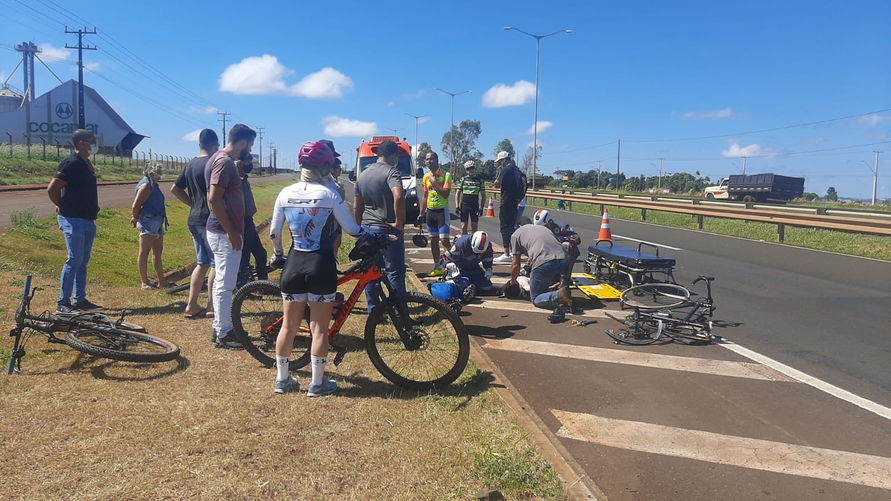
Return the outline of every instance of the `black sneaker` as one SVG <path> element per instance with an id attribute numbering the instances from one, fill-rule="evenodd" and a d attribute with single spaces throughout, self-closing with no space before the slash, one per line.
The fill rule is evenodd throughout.
<path id="1" fill-rule="evenodd" d="M 561 305 L 556 307 L 552 313 L 547 317 L 550 323 L 559 323 L 565 321 L 565 306 Z"/>
<path id="2" fill-rule="evenodd" d="M 86 299 L 75 303 L 74 302 L 73 309 L 84 311 L 91 310 L 104 309 L 100 306 Z"/>
<path id="3" fill-rule="evenodd" d="M 75 313 L 79 313 L 79 311 L 73 307 L 70 303 L 57 303 L 56 313 L 71 314 Z"/>
<path id="4" fill-rule="evenodd" d="M 229 331 L 224 335 L 218 337 L 216 341 L 214 346 L 222 349 L 239 350 L 243 349 L 242 344 L 237 340 L 236 336 L 233 331 Z"/>

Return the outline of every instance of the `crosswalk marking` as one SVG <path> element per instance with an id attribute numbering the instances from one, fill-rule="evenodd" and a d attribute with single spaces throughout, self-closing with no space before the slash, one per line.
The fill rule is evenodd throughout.
<path id="1" fill-rule="evenodd" d="M 485 348 L 591 361 L 620 364 L 732 377 L 771 381 L 795 382 L 796 381 L 774 370 L 756 363 L 709 359 L 648 353 L 642 352 L 535 341 L 511 339 L 487 340 Z"/>
<path id="2" fill-rule="evenodd" d="M 722 464 L 758 470 L 848 483 L 891 490 L 891 458 L 878 456 L 706 432 L 633 421 L 628 421 L 560 410 L 551 410 L 561 425 L 557 436 L 617 448 Z"/>

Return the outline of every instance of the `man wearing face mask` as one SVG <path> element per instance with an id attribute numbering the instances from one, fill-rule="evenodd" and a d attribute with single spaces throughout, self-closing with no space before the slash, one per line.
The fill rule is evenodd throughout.
<path id="1" fill-rule="evenodd" d="M 251 255 L 254 257 L 256 276 L 259 281 L 268 279 L 267 258 L 267 253 L 256 230 L 253 217 L 257 210 L 248 175 L 253 169 L 253 156 L 245 150 L 242 155 L 240 160 L 235 163 L 241 177 L 244 196 L 245 210 L 244 242 L 242 252 L 239 275 L 236 286 L 239 287 L 250 281 L 249 267 Z"/>
<path id="2" fill-rule="evenodd" d="M 72 135 L 71 140 L 76 151 L 61 161 L 53 178 L 47 188 L 48 196 L 56 208 L 59 227 L 64 236 L 68 253 L 61 272 L 60 296 L 57 302 L 57 312 L 64 313 L 102 308 L 86 299 L 87 269 L 96 233 L 96 220 L 99 212 L 97 182 L 94 168 L 90 160 L 91 146 L 97 142 L 92 132 L 84 129 L 78 129 Z M 72 289 L 74 294 L 74 303 L 71 302 Z"/>

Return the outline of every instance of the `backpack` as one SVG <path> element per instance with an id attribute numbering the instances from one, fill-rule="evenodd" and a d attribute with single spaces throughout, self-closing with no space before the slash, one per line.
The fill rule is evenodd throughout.
<path id="1" fill-rule="evenodd" d="M 520 200 L 525 196 L 527 188 L 527 177 L 515 164 L 508 167 L 511 172 L 505 172 L 502 182 L 502 191 L 505 197 L 511 199 Z"/>

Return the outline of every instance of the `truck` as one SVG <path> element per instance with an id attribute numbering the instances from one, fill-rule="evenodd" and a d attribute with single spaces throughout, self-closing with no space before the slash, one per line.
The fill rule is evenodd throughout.
<path id="1" fill-rule="evenodd" d="M 396 136 L 373 136 L 367 140 L 363 140 L 357 148 L 357 156 L 355 170 L 349 174 L 350 180 L 355 181 L 359 174 L 368 166 L 377 161 L 377 147 L 385 141 L 393 141 L 400 147 L 397 168 L 400 174 L 405 194 L 406 206 L 406 221 L 411 222 L 417 219 L 420 209 L 419 205 L 418 190 L 419 180 L 424 176 L 421 168 L 416 169 L 411 147 L 407 141 Z"/>
<path id="2" fill-rule="evenodd" d="M 741 201 L 745 202 L 788 201 L 803 196 L 805 178 L 784 176 L 770 173 L 750 175 L 732 175 L 720 179 L 718 185 L 706 187 L 704 191 L 705 197 L 710 200 L 720 199 Z"/>

